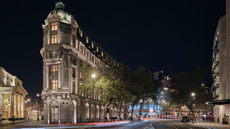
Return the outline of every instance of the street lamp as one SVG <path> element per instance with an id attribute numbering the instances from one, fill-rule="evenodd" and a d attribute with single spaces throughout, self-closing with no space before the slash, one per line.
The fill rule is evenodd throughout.
<path id="1" fill-rule="evenodd" d="M 193 109 L 194 111 L 194 106 L 195 106 L 194 102 L 195 98 L 194 95 L 195 97 L 195 93 L 193 93 L 191 94 L 193 98 L 192 103 L 193 101 Z M 194 112 L 193 110 L 193 114 L 194 116 Z"/>
<path id="2" fill-rule="evenodd" d="M 37 96 L 37 121 L 39 121 L 39 101 L 38 103 L 40 94 L 38 92 L 36 96 Z"/>

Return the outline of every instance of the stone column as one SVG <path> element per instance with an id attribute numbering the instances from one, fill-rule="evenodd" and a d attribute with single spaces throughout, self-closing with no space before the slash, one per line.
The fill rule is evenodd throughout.
<path id="1" fill-rule="evenodd" d="M 58 66 L 58 88 L 61 88 L 61 63 L 59 63 Z"/>
<path id="2" fill-rule="evenodd" d="M 10 114 L 9 118 L 13 118 L 14 114 L 14 94 L 10 94 Z"/>
<path id="3" fill-rule="evenodd" d="M 50 89 L 49 86 L 49 65 L 47 65 L 46 68 L 46 86 L 47 84 L 46 89 Z"/>
<path id="4" fill-rule="evenodd" d="M 47 89 L 46 88 L 45 83 L 46 85 L 45 81 L 46 83 L 46 66 L 44 61 L 43 64 L 44 62 L 43 67 L 43 90 Z"/>

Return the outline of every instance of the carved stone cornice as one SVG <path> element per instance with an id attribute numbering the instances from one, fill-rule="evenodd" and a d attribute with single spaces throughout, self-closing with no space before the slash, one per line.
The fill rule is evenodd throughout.
<path id="1" fill-rule="evenodd" d="M 61 16 L 56 14 L 51 14 L 47 19 L 47 20 L 53 22 L 51 21 L 56 21 L 61 19 Z"/>

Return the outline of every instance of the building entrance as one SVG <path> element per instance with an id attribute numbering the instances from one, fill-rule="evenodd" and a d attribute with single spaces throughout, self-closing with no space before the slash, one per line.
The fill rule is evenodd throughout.
<path id="1" fill-rule="evenodd" d="M 51 115 L 50 119 L 51 123 L 58 123 L 59 118 L 58 115 L 59 114 L 58 109 L 58 102 L 53 100 L 51 103 L 50 108 L 50 114 L 51 112 L 50 116 Z"/>

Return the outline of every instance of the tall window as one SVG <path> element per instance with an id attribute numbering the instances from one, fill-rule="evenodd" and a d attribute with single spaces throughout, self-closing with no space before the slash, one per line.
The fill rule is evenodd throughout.
<path id="1" fill-rule="evenodd" d="M 72 33 L 75 37 L 76 35 L 76 31 L 75 27 L 72 27 Z"/>
<path id="2" fill-rule="evenodd" d="M 96 62 L 97 66 L 99 66 L 99 60 L 98 58 Z"/>
<path id="3" fill-rule="evenodd" d="M 50 76 L 58 75 L 58 65 L 56 64 L 54 65 L 50 65 Z"/>
<path id="4" fill-rule="evenodd" d="M 74 38 L 72 40 L 72 45 L 75 49 L 76 47 L 76 42 Z"/>
<path id="5" fill-rule="evenodd" d="M 92 62 L 94 62 L 94 56 L 92 56 Z"/>
<path id="6" fill-rule="evenodd" d="M 86 54 L 87 60 L 89 57 L 89 51 L 87 51 Z"/>
<path id="7" fill-rule="evenodd" d="M 57 22 L 51 22 L 51 31 L 57 30 Z"/>
<path id="8" fill-rule="evenodd" d="M 58 80 L 56 79 L 54 80 L 50 80 L 50 88 L 53 89 L 58 89 Z"/>
<path id="9" fill-rule="evenodd" d="M 50 58 L 57 58 L 57 51 L 51 51 L 50 54 Z"/>
<path id="10" fill-rule="evenodd" d="M 98 53 L 99 50 L 97 46 L 96 50 Z"/>
<path id="11" fill-rule="evenodd" d="M 74 62 L 76 62 L 76 58 L 73 54 L 72 57 L 72 62 L 76 63 Z"/>
<path id="12" fill-rule="evenodd" d="M 81 59 L 80 62 L 79 61 L 81 68 L 83 65 L 83 63 Z"/>
<path id="13" fill-rule="evenodd" d="M 51 35 L 51 44 L 57 44 L 57 34 L 53 35 Z"/>
<path id="14" fill-rule="evenodd" d="M 80 48 L 80 52 L 83 53 L 83 46 L 81 44 Z"/>
<path id="15" fill-rule="evenodd" d="M 80 31 L 80 36 L 83 37 L 83 31 Z"/>
<path id="16" fill-rule="evenodd" d="M 72 67 L 72 77 L 75 78 L 75 69 L 76 68 Z"/>
<path id="17" fill-rule="evenodd" d="M 75 94 L 75 82 L 72 82 L 72 93 Z"/>
<path id="18" fill-rule="evenodd" d="M 83 79 L 83 73 L 84 72 L 80 71 L 80 81 L 84 80 Z"/>

